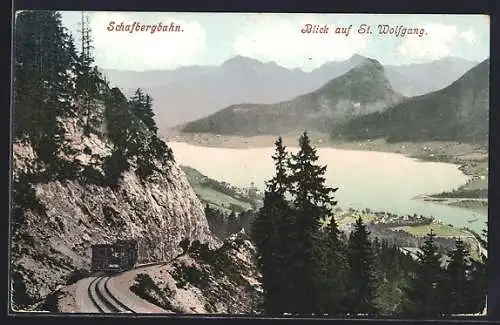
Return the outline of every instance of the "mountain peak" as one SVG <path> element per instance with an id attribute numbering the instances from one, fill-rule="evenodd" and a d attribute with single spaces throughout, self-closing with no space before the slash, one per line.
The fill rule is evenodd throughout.
<path id="1" fill-rule="evenodd" d="M 413 97 L 379 114 L 371 114 L 355 118 L 344 125 L 338 133 L 343 135 L 346 140 L 352 140 L 384 138 L 391 142 L 413 141 L 457 141 L 484 145 L 488 140 L 489 83 L 488 73 L 489 75 L 488 59 L 466 72 L 462 77 L 443 89 L 420 96 Z"/>
<path id="2" fill-rule="evenodd" d="M 378 61 L 374 59 L 366 58 L 359 65 L 356 69 L 361 70 L 371 71 L 372 73 L 384 75 L 385 73 L 385 69 L 383 65 Z"/>
<path id="3" fill-rule="evenodd" d="M 399 101 L 403 97 L 394 91 L 388 79 L 385 74 L 383 66 L 376 60 L 368 58 L 364 58 L 364 60 L 357 66 L 353 68 L 343 75 L 332 80 L 316 91 L 327 95 L 351 99 L 361 103 L 368 103 L 380 101 L 384 101 L 389 98 Z"/>
<path id="4" fill-rule="evenodd" d="M 348 59 L 349 62 L 354 63 L 361 63 L 369 58 L 366 57 L 355 53 Z"/>
<path id="5" fill-rule="evenodd" d="M 241 55 L 237 55 L 223 62 L 221 66 L 238 65 L 246 64 L 250 64 L 261 63 L 261 62 L 255 59 L 247 57 Z"/>
<path id="6" fill-rule="evenodd" d="M 380 62 L 374 59 L 368 58 L 363 58 L 363 60 L 360 64 L 353 68 L 343 75 L 331 81 L 336 83 L 334 84 L 342 83 L 346 83 L 351 84 L 354 82 L 358 83 L 360 82 L 374 84 L 379 83 L 388 85 L 389 82 L 385 75 L 384 68 Z"/>

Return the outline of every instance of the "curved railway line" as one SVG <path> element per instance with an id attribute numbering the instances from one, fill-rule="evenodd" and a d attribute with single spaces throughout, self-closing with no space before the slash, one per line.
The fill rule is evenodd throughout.
<path id="1" fill-rule="evenodd" d="M 97 309 L 102 313 L 135 313 L 135 311 L 124 304 L 115 296 L 111 293 L 108 287 L 109 276 L 99 276 L 94 279 L 90 284 L 88 288 L 88 293 L 91 300 Z"/>
<path id="2" fill-rule="evenodd" d="M 100 313 L 137 313 L 134 310 L 125 304 L 115 295 L 109 290 L 109 281 L 112 277 L 112 275 L 97 275 L 90 283 L 87 289 L 87 292 L 90 299 Z M 149 263 L 141 264 L 137 265 L 134 269 L 139 269 L 144 268 L 150 266 L 159 265 L 167 262 L 155 262 L 153 263 Z"/>

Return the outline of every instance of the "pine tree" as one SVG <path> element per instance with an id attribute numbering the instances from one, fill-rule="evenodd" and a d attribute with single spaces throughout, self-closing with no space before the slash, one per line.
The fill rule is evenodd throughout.
<path id="1" fill-rule="evenodd" d="M 290 191 L 293 197 L 294 219 L 293 227 L 294 253 L 290 270 L 294 277 L 295 288 L 294 293 L 296 311 L 305 314 L 323 312 L 325 304 L 322 293 L 325 279 L 323 264 L 323 259 L 325 255 L 325 247 L 321 243 L 320 221 L 331 217 L 333 208 L 337 203 L 331 195 L 338 189 L 325 186 L 325 176 L 326 166 L 317 165 L 319 159 L 315 148 L 311 147 L 309 135 L 305 131 L 299 140 L 300 150 L 292 156 L 289 164 L 291 181 L 293 185 Z M 336 249 L 334 246 L 328 249 Z"/>
<path id="2" fill-rule="evenodd" d="M 445 277 L 441 290 L 443 311 L 448 314 L 460 314 L 467 313 L 467 298 L 471 291 L 469 277 L 470 267 L 469 252 L 461 239 L 457 239 L 455 245 L 455 249 L 448 253 L 449 262 L 446 268 Z"/>
<path id="3" fill-rule="evenodd" d="M 347 253 L 350 268 L 349 279 L 349 289 L 348 299 L 350 312 L 354 314 L 363 313 L 373 313 L 375 310 L 374 303 L 376 287 L 373 254 L 373 249 L 369 237 L 369 233 L 360 216 L 354 225 L 354 229 L 350 235 L 348 242 Z"/>
<path id="4" fill-rule="evenodd" d="M 467 294 L 467 305 L 466 309 L 468 313 L 482 313 L 486 307 L 487 293 L 488 282 L 487 279 L 487 268 L 488 258 L 481 253 L 480 259 L 476 261 L 471 260 L 469 281 L 470 279 L 470 290 Z M 479 243 L 486 249 L 488 249 L 488 224 L 486 221 L 486 228 L 482 232 L 483 239 L 479 239 Z"/>
<path id="5" fill-rule="evenodd" d="M 323 270 L 320 280 L 321 288 L 320 293 L 323 306 L 322 312 L 325 312 L 332 316 L 345 314 L 348 310 L 346 305 L 347 285 L 349 270 L 347 258 L 345 253 L 346 249 L 344 241 L 341 239 L 342 235 L 339 230 L 336 221 L 332 216 L 325 230 L 324 243 L 320 243 L 320 248 L 323 253 L 324 258 L 319 262 Z"/>
<path id="6" fill-rule="evenodd" d="M 48 166 L 50 171 L 55 171 L 57 165 L 57 154 L 62 150 L 66 150 L 65 143 L 64 130 L 59 119 L 61 117 L 74 115 L 73 111 L 72 98 L 74 90 L 74 83 L 71 75 L 75 58 L 74 45 L 71 36 L 62 25 L 60 13 L 53 11 L 23 11 L 16 16 L 15 32 L 14 119 L 14 135 L 19 138 L 29 138 L 39 157 Z"/>
<path id="7" fill-rule="evenodd" d="M 414 272 L 415 262 L 412 257 L 402 252 L 398 246 L 391 244 L 385 239 L 380 240 L 376 236 L 372 243 L 373 249 L 375 251 L 373 259 L 374 261 L 374 268 L 376 275 L 376 286 L 375 301 L 376 311 L 378 315 L 399 315 L 409 303 L 406 293 L 407 283 L 409 279 Z"/>
<path id="8" fill-rule="evenodd" d="M 411 303 L 404 312 L 417 317 L 428 317 L 430 318 L 437 317 L 441 314 L 443 309 L 440 304 L 439 287 L 443 277 L 443 271 L 440 262 L 440 255 L 435 240 L 436 235 L 432 231 L 427 235 L 421 250 L 418 254 L 418 265 L 415 271 L 414 277 L 411 281 L 410 285 L 407 290 L 407 293 Z"/>
<path id="9" fill-rule="evenodd" d="M 92 131 L 94 131 L 102 122 L 102 117 L 96 117 L 97 113 L 97 106 L 95 102 L 96 99 L 99 94 L 99 84 L 103 82 L 98 70 L 93 68 L 94 59 L 91 52 L 93 48 L 89 16 L 83 11 L 81 15 L 80 29 L 81 51 L 76 63 L 76 93 L 79 100 L 80 111 L 83 119 L 84 134 L 88 135 Z"/>
<path id="10" fill-rule="evenodd" d="M 154 120 L 155 115 L 152 109 L 152 99 L 149 95 L 144 93 L 141 89 L 136 89 L 134 96 L 130 100 L 130 104 L 132 108 L 132 113 L 143 122 L 150 131 L 156 134 L 158 129 Z"/>
<path id="11" fill-rule="evenodd" d="M 470 289 L 467 293 L 467 305 L 466 309 L 467 313 L 482 313 L 486 307 L 486 302 L 488 285 L 487 272 L 487 259 L 483 258 L 482 260 L 478 261 L 471 261 L 470 274 Z"/>
<path id="12" fill-rule="evenodd" d="M 289 302 L 292 283 L 288 277 L 286 266 L 290 259 L 289 235 L 290 223 L 290 208 L 285 198 L 288 189 L 289 183 L 287 168 L 289 156 L 283 143 L 280 137 L 275 143 L 275 154 L 271 157 L 274 161 L 276 173 L 274 177 L 267 182 L 267 186 L 264 196 L 263 206 L 258 212 L 252 226 L 251 234 L 259 253 L 259 264 L 263 277 L 264 296 L 263 307 L 267 314 L 280 314 L 291 311 Z"/>

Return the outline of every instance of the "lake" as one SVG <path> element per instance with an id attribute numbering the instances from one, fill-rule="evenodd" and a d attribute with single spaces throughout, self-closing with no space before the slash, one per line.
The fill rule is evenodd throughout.
<path id="1" fill-rule="evenodd" d="M 368 208 L 373 211 L 385 211 L 400 215 L 414 214 L 433 217 L 438 220 L 456 227 L 467 227 L 478 232 L 486 227 L 487 215 L 460 208 L 414 199 L 417 196 L 424 194 L 433 194 L 452 190 L 466 183 L 469 178 L 459 170 L 457 165 L 443 163 L 419 161 L 400 154 L 327 148 L 319 148 L 317 151 L 320 163 L 327 166 L 326 176 L 327 184 L 339 188 L 335 196 L 339 206 L 345 208 L 363 209 Z M 195 168 L 208 177 L 240 187 L 248 187 L 252 181 L 259 189 L 264 189 L 266 181 L 274 176 L 274 166 L 271 157 L 275 148 L 262 148 L 240 149 L 196 146 L 181 142 L 169 142 L 168 144 L 172 149 L 177 163 Z M 297 148 L 287 148 L 292 152 L 296 152 Z M 473 219 L 479 219 L 471 224 L 467 221 Z"/>

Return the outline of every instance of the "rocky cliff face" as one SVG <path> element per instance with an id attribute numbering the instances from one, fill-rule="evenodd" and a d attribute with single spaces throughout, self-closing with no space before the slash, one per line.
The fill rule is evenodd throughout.
<path id="1" fill-rule="evenodd" d="M 262 295 L 261 275 L 258 270 L 256 260 L 256 249 L 244 232 L 240 232 L 231 236 L 225 240 L 223 245 L 214 250 L 200 248 L 198 250 L 193 243 L 186 253 L 178 257 L 169 264 L 152 266 L 139 270 L 131 271 L 133 276 L 123 274 L 129 279 L 128 284 L 135 294 L 169 312 L 180 313 L 223 314 L 256 314 L 261 312 Z"/>
<path id="2" fill-rule="evenodd" d="M 23 219 L 12 233 L 11 262 L 12 287 L 18 298 L 33 303 L 43 298 L 60 285 L 65 285 L 69 276 L 74 270 L 90 269 L 91 245 L 98 243 L 109 243 L 119 239 L 137 238 L 139 242 L 143 257 L 148 261 L 169 260 L 179 253 L 178 243 L 184 238 L 216 244 L 210 232 L 202 205 L 188 182 L 184 172 L 172 161 L 169 166 L 158 166 L 169 172 L 155 175 L 154 181 L 142 181 L 130 170 L 123 173 L 123 177 L 116 188 L 66 180 L 54 180 L 34 183 L 32 186 L 37 203 L 37 208 L 23 209 Z M 112 152 L 114 145 L 103 136 L 93 134 L 85 136 L 75 120 L 66 119 L 64 123 L 68 144 L 76 153 L 72 156 L 65 156 L 64 159 L 76 161 L 82 166 L 95 163 Z M 28 142 L 16 141 L 13 146 L 13 159 L 14 179 L 18 179 L 21 174 L 42 168 L 33 149 Z"/>

